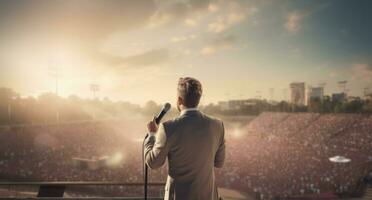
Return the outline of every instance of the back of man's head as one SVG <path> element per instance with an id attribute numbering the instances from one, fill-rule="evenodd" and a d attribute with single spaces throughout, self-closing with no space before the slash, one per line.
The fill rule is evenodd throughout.
<path id="1" fill-rule="evenodd" d="M 178 84 L 178 95 L 183 101 L 183 105 L 188 108 L 192 108 L 197 107 L 200 101 L 200 99 L 202 95 L 202 86 L 200 82 L 197 79 L 189 77 L 184 77 L 186 78 L 180 78 Z"/>

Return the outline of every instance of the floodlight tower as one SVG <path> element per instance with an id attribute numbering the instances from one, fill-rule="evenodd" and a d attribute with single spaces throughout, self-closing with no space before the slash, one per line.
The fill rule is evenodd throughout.
<path id="1" fill-rule="evenodd" d="M 100 90 L 100 85 L 96 84 L 91 84 L 90 87 L 90 89 L 93 94 L 93 99 L 97 98 L 96 97 L 96 93 Z"/>
<path id="2" fill-rule="evenodd" d="M 371 94 L 370 89 L 369 87 L 365 87 L 364 89 L 363 87 L 363 94 L 366 99 L 370 94 Z"/>
<path id="3" fill-rule="evenodd" d="M 345 79 L 344 81 L 340 81 L 338 82 L 338 86 L 339 86 L 342 92 L 346 94 L 347 90 L 346 85 L 347 85 L 347 81 Z"/>
<path id="4" fill-rule="evenodd" d="M 57 97 L 58 95 L 58 91 L 59 75 L 59 70 L 57 66 L 51 66 L 50 62 L 48 68 L 48 73 L 50 77 L 55 78 L 55 93 Z"/>
<path id="5" fill-rule="evenodd" d="M 231 93 L 228 92 L 224 93 L 224 95 L 226 99 L 226 101 L 230 100 L 230 94 Z"/>
<path id="6" fill-rule="evenodd" d="M 49 76 L 55 78 L 55 94 L 57 99 L 56 104 L 57 109 L 56 110 L 56 119 L 57 123 L 59 123 L 60 117 L 59 108 L 58 99 L 59 79 L 60 72 L 59 71 L 58 66 L 51 66 L 50 62 L 49 61 L 48 72 Z"/>
<path id="7" fill-rule="evenodd" d="M 256 92 L 256 98 L 260 99 L 261 101 L 261 92 L 262 91 L 258 90 Z"/>
<path id="8" fill-rule="evenodd" d="M 325 82 L 320 82 L 319 85 L 319 87 L 323 88 L 323 92 L 325 96 L 325 90 L 327 83 Z"/>
<path id="9" fill-rule="evenodd" d="M 8 120 L 9 126 L 12 122 L 12 103 L 16 98 L 15 96 L 11 96 L 8 101 Z"/>
<path id="10" fill-rule="evenodd" d="M 93 100 L 97 99 L 96 98 L 96 93 L 100 90 L 100 86 L 97 84 L 94 83 L 90 84 L 90 91 L 92 92 L 93 96 Z M 97 114 L 95 111 L 93 114 L 93 119 L 95 119 L 97 115 Z"/>
<path id="11" fill-rule="evenodd" d="M 321 82 L 317 85 L 319 85 L 319 87 L 323 87 L 323 88 L 328 84 L 325 82 Z"/>
<path id="12" fill-rule="evenodd" d="M 308 86 L 307 84 L 307 88 L 305 94 L 305 104 L 306 102 L 308 106 L 310 103 L 311 95 L 313 90 L 313 86 L 309 84 Z"/>
<path id="13" fill-rule="evenodd" d="M 288 89 L 287 88 L 283 88 L 282 90 L 283 94 L 283 100 L 286 101 L 287 101 L 288 95 Z"/>
<path id="14" fill-rule="evenodd" d="M 270 100 L 273 101 L 274 99 L 274 93 L 275 89 L 273 88 L 269 88 L 269 90 Z"/>

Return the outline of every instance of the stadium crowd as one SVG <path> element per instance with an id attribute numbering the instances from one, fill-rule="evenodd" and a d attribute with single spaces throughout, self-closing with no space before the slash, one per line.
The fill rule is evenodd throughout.
<path id="1" fill-rule="evenodd" d="M 263 113 L 249 123 L 243 123 L 225 122 L 227 146 L 227 153 L 225 166 L 221 169 L 216 170 L 217 181 L 219 186 L 253 194 L 260 199 L 269 199 L 282 198 L 305 195 L 320 195 L 326 193 L 331 193 L 349 195 L 358 194 L 362 189 L 361 180 L 370 172 L 371 164 L 367 162 L 372 160 L 372 116 L 357 114 L 278 113 Z M 107 181 L 142 182 L 142 165 L 141 156 L 142 140 L 145 132 L 144 119 L 127 119 L 122 120 L 92 121 L 54 125 L 43 125 L 8 127 L 0 127 L 0 175 L 2 179 L 17 180 L 69 181 Z M 103 187 L 88 186 L 89 193 L 103 196 L 107 195 L 142 196 L 142 187 L 107 186 Z M 158 170 L 151 170 L 150 175 L 150 182 L 165 182 L 166 172 L 166 166 Z M 75 164 L 78 159 L 104 160 L 105 166 L 88 166 L 84 167 Z M 336 163 L 330 162 L 329 158 L 337 155 L 341 155 L 352 160 L 348 163 Z M 150 194 L 157 196 L 162 195 L 163 187 L 155 187 L 150 189 Z M 84 190 L 78 187 L 75 191 Z"/>
<path id="2" fill-rule="evenodd" d="M 286 198 L 306 195 L 321 196 L 321 194 L 330 193 L 348 196 L 358 195 L 363 189 L 363 178 L 370 173 L 372 157 L 370 153 L 372 149 L 372 117 L 368 115 L 350 114 L 285 113 L 263 113 L 246 126 L 236 130 L 241 134 L 231 134 L 228 143 L 228 151 L 226 167 L 218 172 L 219 184 L 239 190 L 257 194 L 259 199 L 267 199 Z M 352 160 L 348 163 L 333 163 L 328 159 L 338 155 Z"/>

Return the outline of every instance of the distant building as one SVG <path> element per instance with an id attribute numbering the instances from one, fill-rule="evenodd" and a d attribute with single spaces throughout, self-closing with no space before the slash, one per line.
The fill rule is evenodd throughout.
<path id="1" fill-rule="evenodd" d="M 308 94 L 307 100 L 308 104 L 310 103 L 312 99 L 319 99 L 321 101 L 323 100 L 324 94 L 324 88 L 322 87 L 310 87 L 308 93 Z"/>
<path id="2" fill-rule="evenodd" d="M 362 98 L 358 96 L 348 96 L 347 99 L 347 101 L 355 101 L 362 100 Z"/>
<path id="3" fill-rule="evenodd" d="M 332 101 L 342 102 L 347 100 L 347 94 L 343 92 L 339 93 L 333 93 L 332 96 Z"/>
<path id="4" fill-rule="evenodd" d="M 221 110 L 238 110 L 254 106 L 261 100 L 258 99 L 243 99 L 239 100 L 236 100 L 222 101 L 218 103 L 219 106 Z"/>
<path id="5" fill-rule="evenodd" d="M 372 93 L 370 94 L 365 95 L 365 99 L 368 100 L 372 100 Z"/>
<path id="6" fill-rule="evenodd" d="M 305 105 L 305 83 L 303 82 L 295 82 L 290 84 L 290 99 L 291 103 L 298 105 Z"/>
<path id="7" fill-rule="evenodd" d="M 229 110 L 229 105 L 227 101 L 222 101 L 218 102 L 218 103 L 220 110 L 224 111 Z"/>
<path id="8" fill-rule="evenodd" d="M 364 99 L 369 100 L 371 100 L 372 98 L 372 90 L 371 92 L 370 88 L 364 88 Z"/>

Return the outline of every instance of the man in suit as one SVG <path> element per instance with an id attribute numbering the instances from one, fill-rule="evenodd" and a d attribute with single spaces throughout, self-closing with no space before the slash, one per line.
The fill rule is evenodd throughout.
<path id="1" fill-rule="evenodd" d="M 214 167 L 220 168 L 223 166 L 225 158 L 225 148 L 224 129 L 223 122 L 217 119 L 212 118 L 201 112 L 197 109 L 202 93 L 202 86 L 200 82 L 194 78 L 186 77 L 179 80 L 177 92 L 178 94 L 177 107 L 180 112 L 180 116 L 172 120 L 167 121 L 157 126 L 153 120 L 147 124 L 149 135 L 145 142 L 145 163 L 152 169 L 160 168 L 168 157 L 168 175 L 165 190 L 165 200 L 215 200 L 219 199 L 217 188 L 215 182 Z"/>

